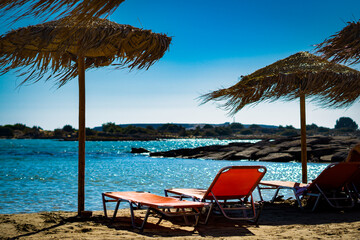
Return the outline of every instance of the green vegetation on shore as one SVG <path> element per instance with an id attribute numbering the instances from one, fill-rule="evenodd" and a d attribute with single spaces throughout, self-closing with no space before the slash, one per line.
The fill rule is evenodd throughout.
<path id="1" fill-rule="evenodd" d="M 291 126 L 266 127 L 254 124 L 246 126 L 240 123 L 226 123 L 222 125 L 202 124 L 194 125 L 194 127 L 186 128 L 177 124 L 166 124 L 160 125 L 156 128 L 150 125 L 142 127 L 132 125 L 120 126 L 110 122 L 102 125 L 102 130 L 97 130 L 86 128 L 87 140 L 101 140 L 105 141 L 112 140 L 154 140 L 162 138 L 243 138 L 247 139 L 254 138 L 266 138 L 280 136 L 295 136 L 300 134 L 300 130 Z M 0 138 L 16 138 L 20 139 L 24 138 L 37 139 L 52 139 L 77 140 L 77 130 L 70 125 L 66 125 L 61 129 L 56 129 L 52 131 L 46 131 L 38 126 L 29 127 L 23 124 L 17 124 L 0 126 Z M 360 136 L 360 131 L 356 122 L 347 117 L 342 117 L 337 120 L 333 129 L 324 127 L 320 127 L 315 124 L 308 125 L 306 126 L 308 136 L 315 135 L 323 135 L 327 136 L 342 135 L 349 135 Z"/>

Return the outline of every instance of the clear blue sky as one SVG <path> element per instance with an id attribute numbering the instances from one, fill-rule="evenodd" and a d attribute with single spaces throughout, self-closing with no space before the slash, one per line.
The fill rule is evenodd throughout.
<path id="1" fill-rule="evenodd" d="M 124 24 L 128 24 L 172 36 L 173 40 L 169 50 L 164 57 L 147 71 L 114 70 L 106 67 L 86 72 L 86 127 L 95 127 L 107 122 L 125 123 L 219 123 L 236 121 L 246 124 L 292 125 L 299 128 L 299 101 L 285 102 L 261 103 L 254 107 L 246 107 L 233 117 L 229 117 L 225 111 L 217 108 L 216 103 L 210 103 L 200 106 L 196 98 L 202 94 L 223 87 L 228 87 L 236 83 L 240 75 L 245 75 L 299 51 L 312 51 L 313 46 L 346 26 L 346 22 L 360 19 L 360 1 L 356 0 L 335 1 L 331 0 L 275 1 L 261 0 L 225 0 L 221 1 L 189 0 L 178 1 L 158 0 L 127 0 L 110 16 L 110 20 Z M 29 126 L 40 126 L 45 129 L 61 128 L 66 124 L 70 124 L 77 128 L 78 120 L 78 87 L 76 78 L 58 90 L 52 81 L 46 82 L 42 81 L 32 85 L 16 88 L 21 81 L 13 72 L 0 77 L 0 125 L 19 123 L 23 123 Z M 343 116 L 350 117 L 360 125 L 360 102 L 347 109 L 323 109 L 310 103 L 307 104 L 307 124 L 315 123 L 319 126 L 334 127 L 336 120 Z M 15 24 L 12 28 L 40 23 L 41 19 L 31 19 Z M 2 35 L 10 29 L 3 24 L 0 29 Z M 352 66 L 359 71 L 360 66 Z"/>

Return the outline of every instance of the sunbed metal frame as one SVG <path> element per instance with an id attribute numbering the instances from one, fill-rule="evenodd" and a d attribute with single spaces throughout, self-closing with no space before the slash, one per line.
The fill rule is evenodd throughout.
<path id="1" fill-rule="evenodd" d="M 162 205 L 160 202 L 156 202 L 152 203 L 142 202 L 140 194 L 143 193 L 161 198 L 169 198 L 145 192 L 107 192 L 102 194 L 104 213 L 105 217 L 109 218 L 107 212 L 107 208 L 106 203 L 111 202 L 116 202 L 116 206 L 114 210 L 113 216 L 110 218 L 114 221 L 116 218 L 117 213 L 121 202 L 125 202 L 129 203 L 130 210 L 131 216 L 131 222 L 133 227 L 142 231 L 144 228 L 150 214 L 155 212 L 161 216 L 159 220 L 156 224 L 160 224 L 160 223 L 164 217 L 184 217 L 185 223 L 189 224 L 187 217 L 190 216 L 195 216 L 195 222 L 193 226 L 197 226 L 199 219 L 201 213 L 199 209 L 207 205 L 199 203 L 195 204 L 191 201 L 189 205 L 189 201 L 176 199 L 180 204 L 176 204 L 176 206 L 167 203 Z M 142 210 L 147 209 L 144 219 L 140 226 L 136 225 L 135 220 L 134 210 Z M 140 196 L 136 199 L 126 199 L 126 197 L 115 196 L 116 194 L 120 195 L 125 193 L 138 194 Z M 171 212 L 170 208 L 171 209 L 176 209 L 176 212 Z M 190 209 L 192 210 L 185 210 Z"/>
<path id="2" fill-rule="evenodd" d="M 294 182 L 284 181 L 261 181 L 258 186 L 259 194 L 261 199 L 263 200 L 261 193 L 261 190 L 268 189 L 276 189 L 274 196 L 270 202 L 273 203 L 278 195 L 281 189 L 287 189 L 292 190 L 297 201 L 298 205 L 301 209 L 304 209 L 300 198 L 297 193 L 298 187 L 304 187 L 306 188 L 302 195 L 303 198 L 307 196 L 316 198 L 312 211 L 314 211 L 318 205 L 321 198 L 324 198 L 331 207 L 336 208 L 349 208 L 354 207 L 355 203 L 349 188 L 351 181 L 352 176 L 357 172 L 360 167 L 360 163 L 333 163 L 323 170 L 323 171 L 313 182 L 308 185 Z M 346 169 L 348 175 L 341 178 L 340 177 L 336 178 L 338 179 L 337 185 L 332 188 L 328 186 L 325 187 L 318 183 L 319 178 L 325 178 L 328 171 L 335 172 L 336 168 L 342 169 L 342 170 Z M 341 204 L 340 201 L 348 202 L 348 204 Z M 267 186 L 263 188 L 261 185 Z M 335 178 L 338 176 L 332 176 Z"/>
<path id="3" fill-rule="evenodd" d="M 324 191 L 322 189 L 318 184 L 314 184 L 318 191 L 318 193 L 305 192 L 302 194 L 302 198 L 303 198 L 307 196 L 312 197 L 316 197 L 316 199 L 312 209 L 312 211 L 316 211 L 315 210 L 318 205 L 321 198 L 324 198 L 331 207 L 336 208 L 349 208 L 354 207 L 354 201 L 350 193 L 349 188 L 346 184 L 341 192 L 337 191 L 335 191 L 331 193 L 327 193 Z M 279 186 L 273 186 L 269 183 L 266 183 L 266 181 L 262 182 L 260 182 L 259 187 L 258 185 L 259 193 L 259 194 L 262 200 L 261 190 L 268 189 L 276 189 L 275 193 L 271 200 L 270 199 L 270 203 L 274 203 L 281 189 L 285 189 L 292 190 L 299 207 L 303 210 L 304 208 L 300 198 L 297 194 L 297 188 L 293 187 L 283 186 L 277 185 Z M 349 201 L 351 203 L 348 205 L 340 205 L 339 202 L 341 200 Z M 339 197 L 340 193 L 344 195 L 344 197 Z M 264 185 L 268 187 L 261 187 L 260 185 Z M 330 194 L 334 195 L 332 196 L 328 195 Z"/>
<path id="4" fill-rule="evenodd" d="M 194 201 L 204 202 L 208 202 L 210 203 L 207 215 L 205 221 L 201 223 L 207 224 L 208 220 L 214 209 L 218 208 L 223 216 L 228 219 L 233 220 L 237 220 L 239 221 L 244 220 L 252 222 L 258 225 L 258 220 L 262 210 L 263 206 L 263 201 L 255 202 L 254 198 L 252 193 L 266 172 L 266 168 L 263 166 L 230 166 L 224 168 L 220 170 L 214 179 L 212 183 L 208 189 L 165 189 L 165 196 L 168 196 L 170 192 L 170 194 L 174 194 L 181 199 L 186 198 L 190 198 Z M 253 169 L 258 171 L 259 175 L 251 189 L 247 193 L 243 195 L 239 195 L 233 194 L 237 197 L 230 197 L 218 196 L 213 192 L 213 188 L 218 180 L 222 174 L 223 174 L 232 169 L 237 169 L 247 171 L 245 170 Z M 242 217 L 236 217 L 230 216 L 230 212 L 242 213 Z M 248 216 L 247 210 L 251 210 L 252 216 Z M 192 190 L 195 194 L 190 194 Z M 236 202 L 232 201 L 227 200 L 236 200 Z M 250 196 L 250 203 L 248 200 Z M 240 183 L 234 183 L 237 184 L 242 184 Z"/>

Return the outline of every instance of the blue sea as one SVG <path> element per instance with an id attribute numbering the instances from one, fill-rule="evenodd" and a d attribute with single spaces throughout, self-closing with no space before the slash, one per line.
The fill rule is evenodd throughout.
<path id="1" fill-rule="evenodd" d="M 227 144 L 234 141 L 226 140 L 202 139 L 177 139 L 175 140 L 145 141 L 124 141 L 86 142 L 86 149 L 85 210 L 93 211 L 102 210 L 102 204 L 101 193 L 108 191 L 149 191 L 163 196 L 163 189 L 175 187 L 188 188 L 192 187 L 201 188 L 207 188 L 218 171 L 223 167 L 233 165 L 263 165 L 268 169 L 264 179 L 269 180 L 284 180 L 301 181 L 301 164 L 293 162 L 287 163 L 279 163 L 252 161 L 235 161 L 192 159 L 152 158 L 147 155 L 131 154 L 131 147 L 142 147 L 152 151 L 162 151 L 183 148 L 190 148 L 218 144 Z M 52 140 L 2 140 L 0 142 L 0 214 L 41 212 L 42 211 L 77 211 L 77 166 L 78 160 L 77 156 L 78 146 L 77 142 Z M 313 180 L 328 164 L 308 163 L 308 178 Z M 273 194 L 269 191 L 262 195 L 269 200 Z M 291 193 L 285 193 L 285 197 L 291 197 Z"/>

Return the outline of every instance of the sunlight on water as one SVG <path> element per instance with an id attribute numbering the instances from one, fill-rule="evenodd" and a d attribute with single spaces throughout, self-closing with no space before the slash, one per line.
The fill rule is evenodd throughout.
<path id="1" fill-rule="evenodd" d="M 142 147 L 154 151 L 162 151 L 180 148 L 189 148 L 217 144 L 226 144 L 233 141 L 204 139 L 198 140 L 177 140 L 120 142 L 86 142 L 86 210 L 102 210 L 101 193 L 108 191 L 149 191 L 163 196 L 163 189 L 175 187 L 184 187 L 207 188 L 218 171 L 223 167 L 233 165 L 264 165 L 267 169 L 266 180 L 282 180 L 301 181 L 301 163 L 277 163 L 246 161 L 224 161 L 193 159 L 183 159 L 151 158 L 145 155 L 135 155 L 130 153 L 132 147 Z M 67 211 L 77 211 L 77 142 L 70 142 L 51 140 L 0 140 L 0 213 L 32 212 L 62 210 Z M 308 179 L 314 179 L 328 164 L 308 163 Z M 264 192 L 264 198 L 270 199 L 272 192 Z M 290 197 L 290 193 L 284 197 Z M 121 207 L 129 207 L 125 205 Z"/>

